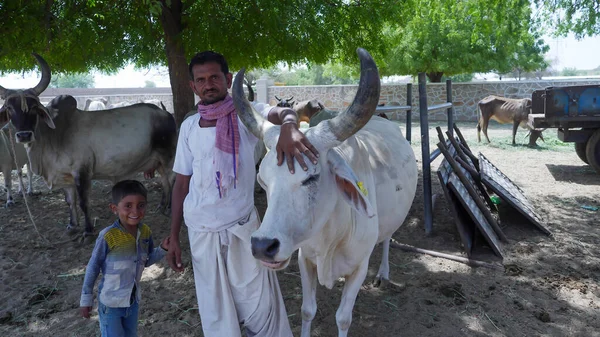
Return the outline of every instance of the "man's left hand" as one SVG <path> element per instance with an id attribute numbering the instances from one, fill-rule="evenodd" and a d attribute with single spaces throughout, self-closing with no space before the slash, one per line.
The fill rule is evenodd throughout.
<path id="1" fill-rule="evenodd" d="M 294 157 L 305 172 L 308 168 L 303 157 L 304 154 L 313 164 L 316 164 L 319 154 L 316 148 L 310 143 L 308 139 L 298 128 L 297 124 L 293 123 L 284 123 L 281 127 L 280 136 L 276 146 L 277 156 L 277 162 L 278 166 L 283 165 L 284 156 L 289 170 L 293 175 L 294 171 Z"/>

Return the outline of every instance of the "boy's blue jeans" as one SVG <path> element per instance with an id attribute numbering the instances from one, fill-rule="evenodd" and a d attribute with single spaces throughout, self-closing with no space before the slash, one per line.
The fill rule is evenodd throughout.
<path id="1" fill-rule="evenodd" d="M 138 302 L 134 301 L 129 308 L 118 308 L 108 307 L 99 302 L 98 307 L 100 328 L 102 337 L 137 337 L 138 313 Z"/>

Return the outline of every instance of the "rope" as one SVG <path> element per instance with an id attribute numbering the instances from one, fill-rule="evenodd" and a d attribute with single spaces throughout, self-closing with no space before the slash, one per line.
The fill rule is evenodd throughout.
<path id="1" fill-rule="evenodd" d="M 51 242 L 41 234 L 36 225 L 29 207 L 22 178 L 20 173 L 18 176 L 21 187 L 21 191 L 26 207 L 28 213 L 31 221 L 35 230 L 39 236 L 44 242 L 49 244 Z M 19 168 L 19 163 L 17 162 L 17 158 L 14 141 L 11 128 L 9 128 L 9 136 L 11 144 L 13 157 L 15 163 L 15 167 Z M 30 179 L 29 183 L 31 186 L 32 182 Z M 10 177 L 4 177 L 6 178 L 13 179 Z M 31 167 L 28 168 L 31 169 Z"/>

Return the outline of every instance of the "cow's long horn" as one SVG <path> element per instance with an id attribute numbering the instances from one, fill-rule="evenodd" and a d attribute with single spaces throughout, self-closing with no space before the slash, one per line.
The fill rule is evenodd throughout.
<path id="1" fill-rule="evenodd" d="M 364 49 L 358 47 L 357 52 L 360 59 L 361 67 L 361 73 L 358 90 L 352 103 L 346 110 L 334 118 L 330 120 L 330 130 L 338 141 L 342 142 L 362 128 L 368 122 L 375 111 L 379 100 L 380 88 L 380 80 L 377 67 L 371 55 Z"/>
<path id="2" fill-rule="evenodd" d="M 262 115 L 255 110 L 244 95 L 243 86 L 243 81 L 245 69 L 244 67 L 236 74 L 232 90 L 232 95 L 235 107 L 240 118 L 249 131 L 253 133 L 258 139 L 263 139 L 263 125 L 266 121 Z"/>
<path id="3" fill-rule="evenodd" d="M 35 53 L 33 55 L 37 60 L 40 66 L 42 74 L 42 77 L 39 83 L 34 87 L 29 90 L 35 95 L 39 96 L 48 86 L 51 80 L 51 75 L 50 68 L 46 61 L 39 55 Z"/>

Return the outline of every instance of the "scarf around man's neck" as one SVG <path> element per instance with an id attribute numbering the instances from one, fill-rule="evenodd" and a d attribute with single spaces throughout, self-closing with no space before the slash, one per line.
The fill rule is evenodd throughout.
<path id="1" fill-rule="evenodd" d="M 207 120 L 216 120 L 216 128 L 215 155 L 213 162 L 215 169 L 215 177 L 220 199 L 227 190 L 232 184 L 236 189 L 237 177 L 237 170 L 239 166 L 239 144 L 240 138 L 237 119 L 237 115 L 232 97 L 228 94 L 223 100 L 212 104 L 206 105 L 198 104 L 198 111 L 201 118 Z"/>

